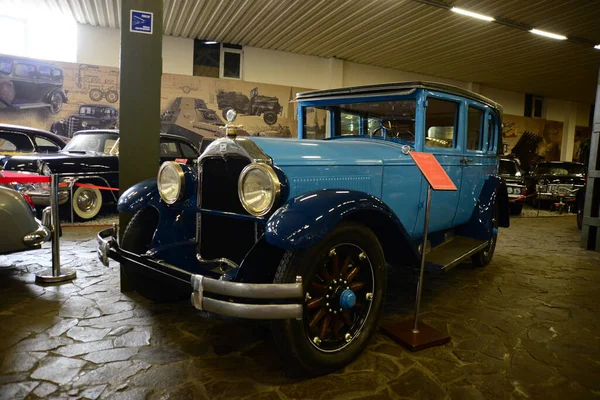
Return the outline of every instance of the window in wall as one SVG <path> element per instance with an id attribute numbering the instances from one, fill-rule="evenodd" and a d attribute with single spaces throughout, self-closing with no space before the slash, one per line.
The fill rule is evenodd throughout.
<path id="1" fill-rule="evenodd" d="M 242 47 L 237 45 L 232 45 L 223 43 L 221 51 L 221 63 L 220 76 L 221 78 L 242 79 L 242 61 L 243 56 Z"/>
<path id="2" fill-rule="evenodd" d="M 428 98 L 426 110 L 425 143 L 426 147 L 432 147 L 451 148 L 455 146 L 455 132 L 457 132 L 459 103 L 451 101 L 432 98 Z"/>
<path id="3" fill-rule="evenodd" d="M 525 96 L 524 117 L 534 117 L 541 118 L 543 115 L 543 111 L 544 101 L 543 97 L 531 94 L 526 94 Z"/>
<path id="4" fill-rule="evenodd" d="M 208 42 L 200 40 L 194 40 L 194 57 L 193 74 L 196 76 L 202 76 L 218 78 L 219 76 L 220 54 L 220 44 L 216 42 Z"/>
<path id="5" fill-rule="evenodd" d="M 484 131 L 484 116 L 485 114 L 483 110 L 475 107 L 469 106 L 468 109 L 467 134 L 467 141 L 466 146 L 468 150 L 481 150 L 484 139 L 483 135 Z"/>

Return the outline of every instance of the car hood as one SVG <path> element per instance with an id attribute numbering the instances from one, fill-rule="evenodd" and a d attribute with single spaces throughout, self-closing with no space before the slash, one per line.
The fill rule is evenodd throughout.
<path id="1" fill-rule="evenodd" d="M 346 138 L 330 140 L 297 140 L 280 138 L 252 137 L 248 139 L 255 142 L 266 154 L 272 158 L 275 165 L 280 166 L 330 166 L 353 165 L 379 165 L 412 162 L 410 156 L 402 152 L 402 144 L 389 141 L 358 138 Z"/>
<path id="2" fill-rule="evenodd" d="M 570 184 L 583 185 L 585 182 L 585 178 L 580 176 L 566 175 L 559 175 L 561 176 L 553 175 L 537 175 L 533 177 L 540 183 L 555 183 Z"/>
<path id="3" fill-rule="evenodd" d="M 61 151 L 61 152 L 50 154 L 36 154 L 25 156 L 20 156 L 12 157 L 6 161 L 4 168 L 7 170 L 21 171 L 38 172 L 41 164 L 46 163 L 53 172 L 60 173 L 87 172 L 95 172 L 118 171 L 118 157 L 105 155 L 101 153 L 91 152 L 71 152 Z"/>

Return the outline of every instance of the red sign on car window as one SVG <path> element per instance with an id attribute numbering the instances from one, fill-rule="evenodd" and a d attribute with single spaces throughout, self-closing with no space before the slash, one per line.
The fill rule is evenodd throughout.
<path id="1" fill-rule="evenodd" d="M 433 190 L 452 191 L 456 191 L 457 189 L 451 179 L 443 168 L 439 163 L 433 154 L 421 152 L 411 152 L 410 155 L 412 157 L 416 164 L 423 174 Z"/>

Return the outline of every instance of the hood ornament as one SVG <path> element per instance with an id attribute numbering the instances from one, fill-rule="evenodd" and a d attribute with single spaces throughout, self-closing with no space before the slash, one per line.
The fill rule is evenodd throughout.
<path id="1" fill-rule="evenodd" d="M 228 138 L 235 139 L 237 135 L 237 126 L 236 126 L 232 124 L 235 120 L 237 117 L 237 112 L 233 109 L 229 109 L 226 113 L 226 118 L 228 123 L 225 125 L 226 135 Z"/>

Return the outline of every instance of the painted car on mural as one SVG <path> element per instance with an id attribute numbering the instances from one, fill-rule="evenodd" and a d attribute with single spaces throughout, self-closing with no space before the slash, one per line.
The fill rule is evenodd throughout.
<path id="1" fill-rule="evenodd" d="M 54 122 L 51 126 L 50 131 L 56 134 L 69 138 L 73 137 L 74 133 L 81 130 L 102 129 L 117 129 L 119 126 L 119 111 L 116 107 L 104 105 L 92 104 L 84 104 L 79 107 L 78 113 L 71 115 L 67 118 Z"/>
<path id="2" fill-rule="evenodd" d="M 98 234 L 99 256 L 106 265 L 109 257 L 121 262 L 121 291 L 135 290 L 152 299 L 166 299 L 192 295 L 192 303 L 198 309 L 229 316 L 272 320 L 273 335 L 288 364 L 311 374 L 325 374 L 350 362 L 362 351 L 375 331 L 386 292 L 386 265 L 410 266 L 418 263 L 424 223 L 424 203 L 428 186 L 409 153 L 418 150 L 434 154 L 459 190 L 455 192 L 433 192 L 427 260 L 431 267 L 444 271 L 466 259 L 481 267 L 489 264 L 495 249 L 499 226 L 509 226 L 507 188 L 497 173 L 501 126 L 501 106 L 479 95 L 447 85 L 416 82 L 317 91 L 297 94 L 299 140 L 258 137 L 238 137 L 228 130 L 227 137 L 215 140 L 201 155 L 196 169 L 174 163 L 163 163 L 156 178 L 143 181 L 124 192 L 117 205 L 120 212 L 135 212 L 118 244 L 113 228 Z"/>
<path id="3" fill-rule="evenodd" d="M 258 93 L 258 88 L 253 88 L 249 97 L 239 92 L 232 91 L 226 92 L 221 90 L 217 94 L 217 101 L 219 110 L 221 110 L 224 117 L 229 110 L 232 109 L 241 114 L 262 116 L 265 123 L 272 125 L 276 123 L 278 118 L 278 114 L 282 113 L 283 108 L 279 102 L 277 97 L 260 95 Z"/>
<path id="4" fill-rule="evenodd" d="M 63 87 L 63 69 L 53 64 L 22 58 L 0 55 L 0 106 L 12 108 L 20 110 L 36 108 L 44 108 L 54 115 L 61 111 L 63 103 L 69 102 Z"/>
<path id="5" fill-rule="evenodd" d="M 81 219 L 88 220 L 95 218 L 105 203 L 114 203 L 117 199 L 116 190 L 119 184 L 119 134 L 117 130 L 89 130 L 77 132 L 62 151 L 54 154 L 11 157 L 4 165 L 4 170 L 17 171 L 38 172 L 46 176 L 53 173 L 74 175 L 58 178 L 61 185 L 58 192 L 60 206 L 67 203 L 72 196 L 71 206 L 75 215 Z M 160 162 L 175 161 L 192 164 L 200 153 L 191 142 L 182 137 L 165 134 L 160 134 Z M 36 206 L 40 207 L 50 205 L 50 189 L 48 184 L 30 184 L 21 186 L 21 191 L 31 197 Z"/>

